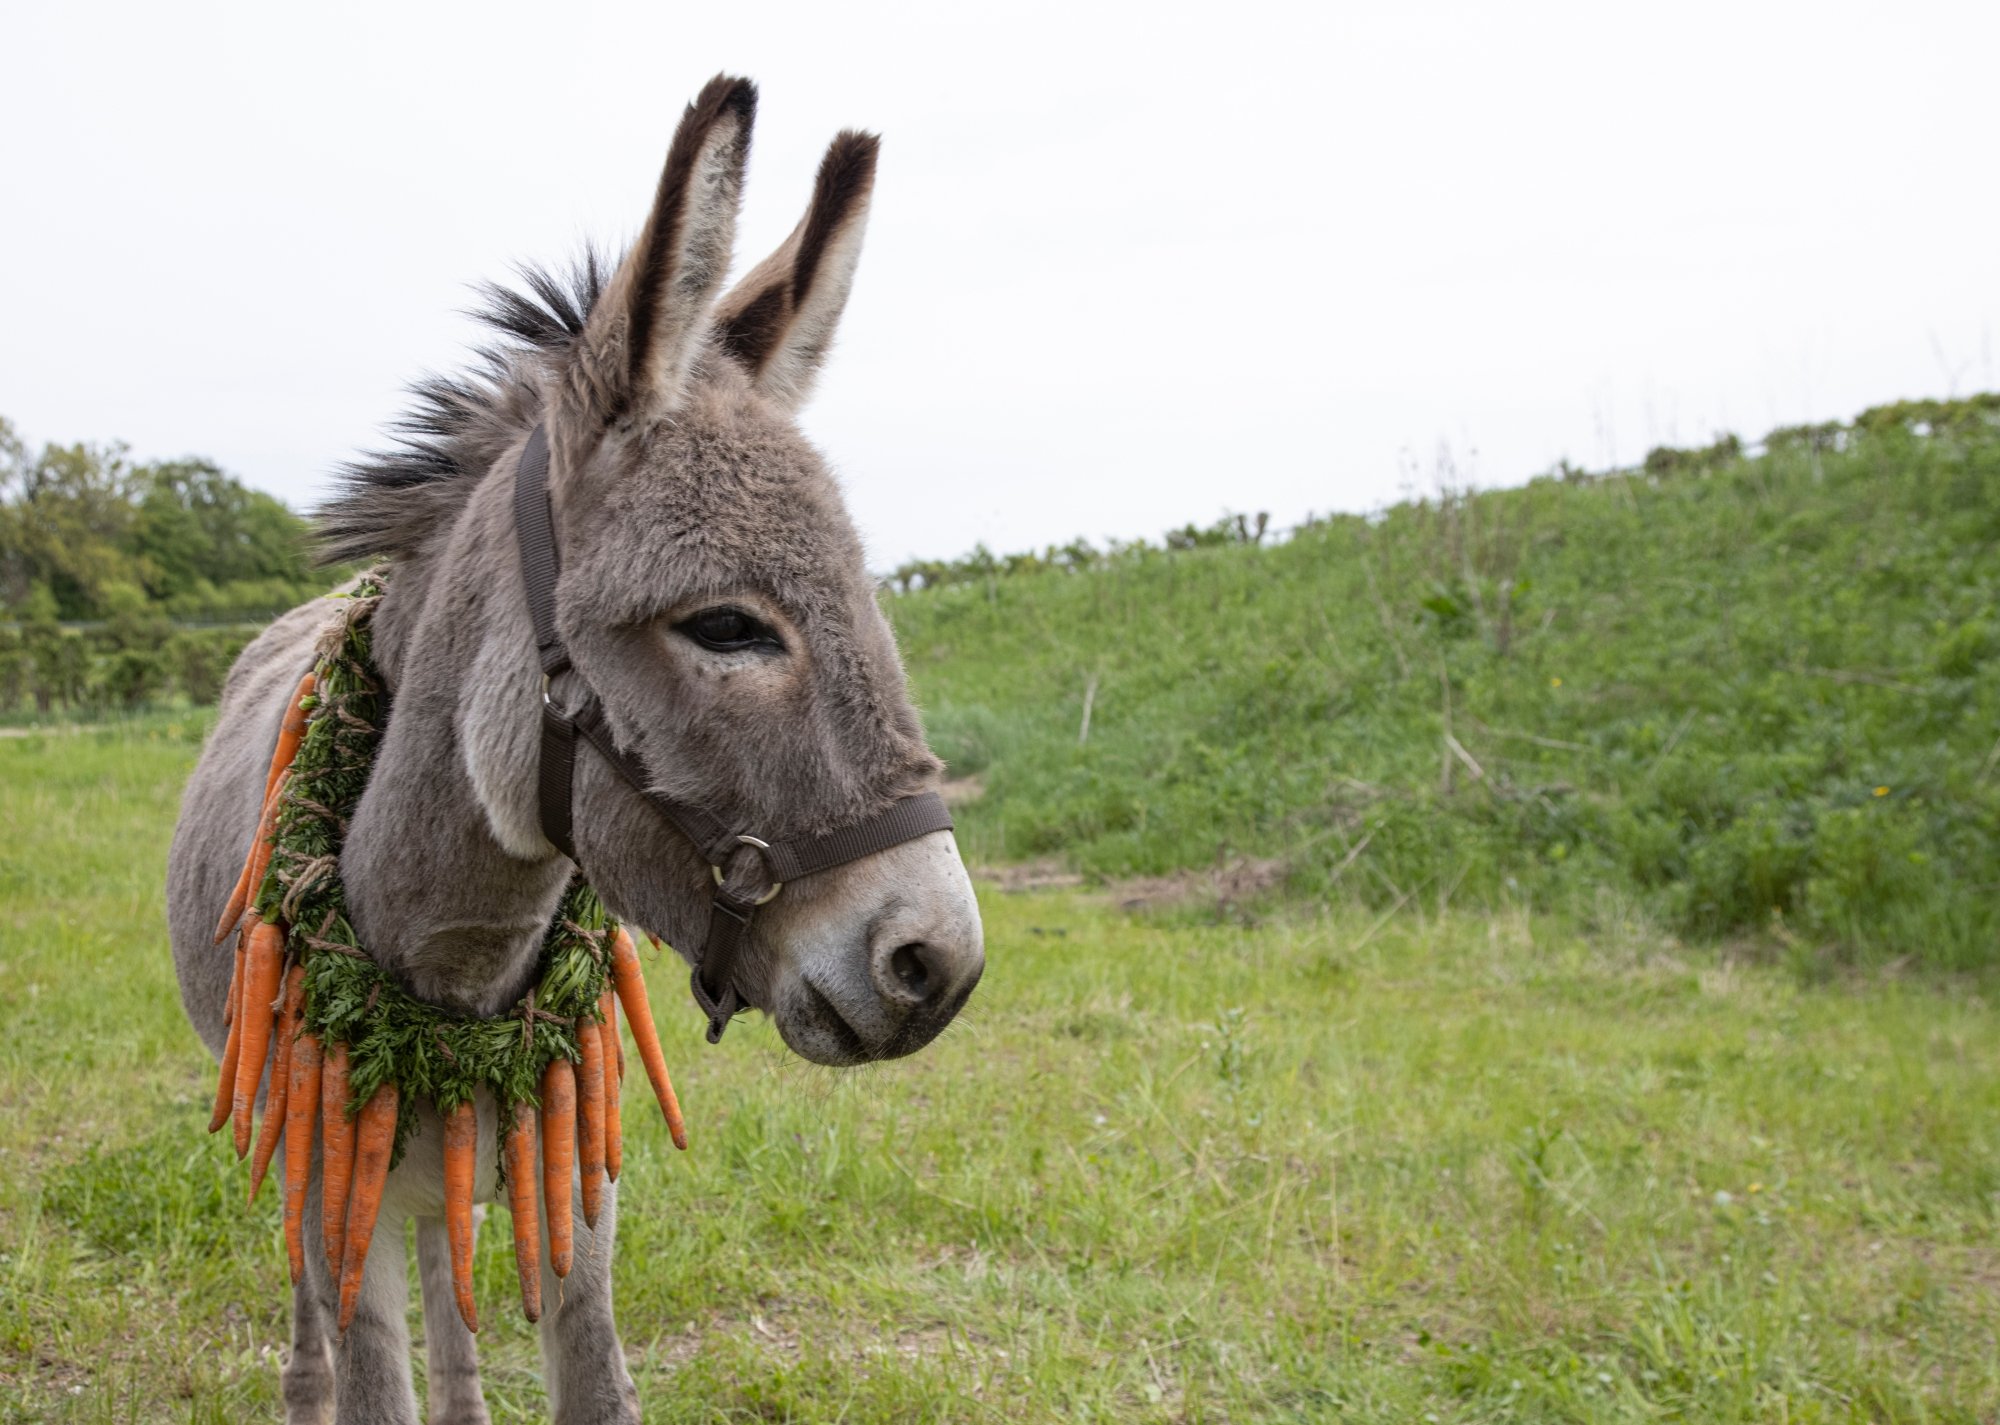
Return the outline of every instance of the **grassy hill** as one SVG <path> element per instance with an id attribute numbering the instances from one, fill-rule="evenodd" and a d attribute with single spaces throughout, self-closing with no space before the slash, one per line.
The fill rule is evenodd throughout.
<path id="1" fill-rule="evenodd" d="M 1907 956 L 1948 968 L 1994 961 L 2000 833 L 2000 397 L 1879 407 L 1846 424 L 1774 432 L 1756 454 L 1729 438 L 1701 451 L 1656 450 L 1642 469 L 1591 476 L 1568 470 L 1503 492 L 1448 492 L 1373 516 L 1317 521 L 1277 543 L 1185 532 L 1172 545 L 926 566 L 887 600 L 935 741 L 958 777 L 978 777 L 984 793 L 961 810 L 962 838 L 975 861 L 1057 856 L 1093 878 L 1151 875 L 1251 858 L 1272 859 L 1291 894 L 1423 907 L 1447 901 L 1566 910 L 1589 918 L 1648 913 L 1689 937 L 1771 936 L 1811 962 Z"/>

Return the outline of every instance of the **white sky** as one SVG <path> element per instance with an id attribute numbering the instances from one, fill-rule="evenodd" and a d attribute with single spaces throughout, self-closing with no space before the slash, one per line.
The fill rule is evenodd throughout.
<path id="1" fill-rule="evenodd" d="M 1636 459 L 1650 444 L 1850 414 L 1883 399 L 2000 387 L 2000 182 L 1995 170 L 2000 4 L 1370 5 L 1366 6 L 756 3 L 698 5 L 31 5 L 13 11 L 0 52 L 0 409 L 32 440 L 126 438 L 143 458 L 201 452 L 301 507 L 321 496 L 334 463 L 375 439 L 414 373 L 455 365 L 473 330 L 457 313 L 470 281 L 636 231 L 680 107 L 719 68 L 754 76 L 763 92 L 738 262 L 746 268 L 797 220 L 822 146 L 840 126 L 876 128 L 886 139 L 868 248 L 834 361 L 806 423 L 842 475 L 874 561 L 1142 533 L 1235 510 L 1373 509 L 1432 473 L 1441 446 L 1479 483 L 1521 480 L 1564 456 L 1591 466 Z"/>

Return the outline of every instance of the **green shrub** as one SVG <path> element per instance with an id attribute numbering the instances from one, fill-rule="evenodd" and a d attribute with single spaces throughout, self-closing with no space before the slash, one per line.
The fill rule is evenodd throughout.
<path id="1" fill-rule="evenodd" d="M 1812 844 L 1770 804 L 1759 804 L 1737 821 L 1694 842 L 1688 855 L 1686 872 L 1676 889 L 1679 922 L 1689 933 L 1712 936 L 1762 925 L 1771 917 L 1795 913 L 1812 867 Z"/>

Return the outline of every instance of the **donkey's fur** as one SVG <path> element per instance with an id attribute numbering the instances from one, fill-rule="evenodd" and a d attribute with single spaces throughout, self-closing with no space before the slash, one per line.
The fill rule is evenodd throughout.
<path id="1" fill-rule="evenodd" d="M 471 1015 L 504 1011 L 529 987 L 542 934 L 573 865 L 542 836 L 535 793 L 541 684 L 510 512 L 513 471 L 536 422 L 550 432 L 560 630 L 619 741 L 648 767 L 657 789 L 768 839 L 815 834 L 868 815 L 937 778 L 838 490 L 791 420 L 826 352 L 850 286 L 873 186 L 876 140 L 849 132 L 834 142 L 801 228 L 719 304 L 756 101 L 748 81 L 717 78 L 683 116 L 641 238 L 615 269 L 587 256 L 566 281 L 530 271 L 524 293 L 490 289 L 487 319 L 501 337 L 469 376 L 424 382 L 398 448 L 355 465 L 319 524 L 330 557 L 389 556 L 394 570 L 372 625 L 394 711 L 341 858 L 352 922 L 372 956 L 420 997 Z M 886 1058 L 922 1047 L 954 1016 L 983 965 L 977 910 L 950 834 L 940 832 L 788 887 L 758 918 L 735 983 L 798 1053 L 827 1064 Z M 426 1108 L 421 1132 L 390 1181 L 354 1326 L 331 1339 L 333 1292 L 318 1243 L 309 1239 L 285 1384 L 288 1419 L 396 1423 L 416 1419 L 405 1323 L 403 1218 L 417 1217 L 434 1422 L 484 1420 L 471 1341 L 452 1308 L 441 1224 L 440 1130 Z M 185 1006 L 199 1034 L 219 1054 L 231 953 L 211 932 L 255 823 L 262 776 L 284 704 L 332 607 L 322 600 L 281 617 L 245 651 L 226 684 L 217 728 L 188 787 L 169 865 L 169 917 Z M 708 904 L 708 867 L 599 757 L 580 752 L 574 786 L 576 857 L 614 913 L 687 949 L 700 945 Z M 591 1234 L 578 1222 L 574 1271 L 544 1284 L 543 1355 L 558 1421 L 634 1420 L 638 1411 L 609 1305 L 614 1195 Z M 495 1107 L 480 1102 L 480 1200 L 494 1195 Z M 740 643 L 696 635 L 721 610 L 759 634 Z"/>

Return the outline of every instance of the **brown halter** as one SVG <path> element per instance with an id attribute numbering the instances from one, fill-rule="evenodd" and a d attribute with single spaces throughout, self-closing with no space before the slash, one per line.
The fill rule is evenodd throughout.
<path id="1" fill-rule="evenodd" d="M 772 842 L 728 826 L 705 809 L 668 798 L 652 788 L 645 768 L 616 745 L 597 695 L 576 678 L 582 694 L 573 708 L 559 705 L 549 693 L 553 678 L 574 668 L 556 627 L 556 589 L 559 565 L 547 488 L 549 449 L 545 429 L 538 425 L 530 436 L 517 470 L 514 511 L 524 580 L 544 678 L 539 780 L 540 817 L 545 836 L 573 861 L 572 784 L 578 735 L 596 749 L 635 791 L 691 843 L 712 868 L 715 884 L 704 950 L 691 975 L 692 996 L 709 1019 L 708 1042 L 718 1042 L 730 1018 L 746 1006 L 734 986 L 735 964 L 756 908 L 772 900 L 788 883 L 954 825 L 947 809 L 935 791 L 902 798 L 875 815 L 820 836 Z M 756 849 L 764 867 L 764 883 L 739 895 L 725 870 L 744 847 Z"/>

